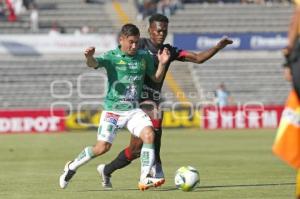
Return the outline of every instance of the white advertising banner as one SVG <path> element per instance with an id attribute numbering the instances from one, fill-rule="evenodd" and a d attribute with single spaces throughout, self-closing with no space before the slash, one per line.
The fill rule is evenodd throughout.
<path id="1" fill-rule="evenodd" d="M 73 54 L 82 53 L 84 49 L 90 46 L 96 47 L 98 53 L 100 53 L 113 49 L 117 46 L 117 34 L 98 34 L 76 35 L 59 34 L 51 35 L 37 35 L 33 34 L 31 35 L 0 35 L 0 54 L 26 55 L 58 54 L 62 53 Z"/>

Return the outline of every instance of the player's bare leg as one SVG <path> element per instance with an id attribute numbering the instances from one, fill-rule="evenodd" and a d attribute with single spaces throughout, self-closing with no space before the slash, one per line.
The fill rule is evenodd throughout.
<path id="1" fill-rule="evenodd" d="M 143 145 L 143 141 L 139 138 L 133 135 L 131 135 L 130 143 L 129 146 L 122 150 L 114 160 L 108 164 L 102 164 L 98 165 L 97 170 L 102 180 L 102 184 L 103 188 L 107 189 L 111 189 L 112 187 L 111 178 L 111 174 L 118 169 L 124 168 L 125 167 L 130 164 L 133 160 L 140 157 L 140 155 L 141 149 Z"/>
<path id="2" fill-rule="evenodd" d="M 105 153 L 110 150 L 111 145 L 110 143 L 102 141 L 97 141 L 96 145 L 92 147 L 91 146 L 87 147 L 72 161 L 67 162 L 64 168 L 64 172 L 63 173 L 60 177 L 59 180 L 59 184 L 62 189 L 66 188 L 68 184 L 72 178 L 75 174 L 77 169 L 88 162 L 93 158 L 101 155 Z"/>
<path id="3" fill-rule="evenodd" d="M 161 144 L 162 130 L 162 122 L 163 114 L 160 110 L 158 105 L 153 101 L 149 100 L 148 100 L 141 103 L 141 107 L 146 114 L 150 117 L 154 128 L 155 136 L 155 142 L 154 140 L 155 148 L 155 161 L 154 165 L 151 170 L 152 176 L 155 177 L 160 178 L 164 178 L 164 172 L 163 172 L 161 160 L 160 155 Z"/>
<path id="4" fill-rule="evenodd" d="M 107 164 L 101 164 L 96 168 L 99 174 L 102 179 L 102 186 L 106 189 L 111 189 L 112 187 L 111 180 L 111 176 L 113 172 L 119 169 L 123 168 L 127 166 L 134 160 L 140 157 L 140 153 L 143 143 L 141 139 L 131 134 L 130 144 L 123 150 L 122 150 L 114 160 Z M 155 151 L 155 164 L 151 169 L 151 173 L 153 177 L 164 178 L 164 175 L 161 163 L 160 154 L 161 139 L 162 131 L 161 125 L 162 119 L 158 110 L 157 109 L 157 105 L 152 101 L 147 101 L 142 103 L 141 107 L 145 113 L 146 112 L 148 116 L 155 118 L 156 119 L 151 119 L 154 127 L 155 137 L 154 145 Z M 164 183 L 157 185 L 159 186 Z"/>
<path id="5" fill-rule="evenodd" d="M 143 146 L 142 146 L 140 158 L 141 162 L 141 173 L 140 180 L 138 184 L 139 189 L 143 191 L 148 189 L 151 187 L 155 187 L 159 186 L 165 182 L 164 178 L 159 178 L 151 177 L 150 174 L 151 168 L 153 165 L 155 161 L 154 139 L 154 132 L 152 128 L 153 127 L 148 126 L 143 129 L 140 135 L 140 137 L 143 141 Z"/>

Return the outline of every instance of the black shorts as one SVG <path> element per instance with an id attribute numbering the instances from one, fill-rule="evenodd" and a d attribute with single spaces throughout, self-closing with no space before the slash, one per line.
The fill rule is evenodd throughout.
<path id="1" fill-rule="evenodd" d="M 291 64 L 291 70 L 293 82 L 292 81 L 293 85 L 293 86 L 297 94 L 299 99 L 300 99 L 300 59 L 297 60 L 297 61 Z"/>

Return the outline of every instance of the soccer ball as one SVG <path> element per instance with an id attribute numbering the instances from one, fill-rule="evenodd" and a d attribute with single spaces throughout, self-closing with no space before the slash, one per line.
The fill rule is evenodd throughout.
<path id="1" fill-rule="evenodd" d="M 188 166 L 182 166 L 184 167 L 180 167 L 176 172 L 175 177 L 175 184 L 177 188 L 183 191 L 191 191 L 197 186 L 200 181 L 199 173 L 194 167 Z"/>

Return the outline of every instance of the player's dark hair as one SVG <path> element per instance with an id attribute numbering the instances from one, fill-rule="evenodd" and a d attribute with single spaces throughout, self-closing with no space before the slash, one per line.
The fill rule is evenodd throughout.
<path id="1" fill-rule="evenodd" d="M 153 14 L 149 19 L 149 24 L 152 24 L 154 22 L 162 22 L 169 23 L 169 19 L 164 15 L 160 14 Z"/>
<path id="2" fill-rule="evenodd" d="M 120 35 L 127 36 L 125 37 L 132 36 L 139 36 L 140 34 L 140 32 L 137 26 L 133 25 L 135 24 L 128 23 L 128 24 L 123 25 L 121 31 L 120 30 Z"/>

